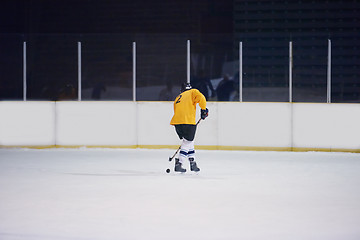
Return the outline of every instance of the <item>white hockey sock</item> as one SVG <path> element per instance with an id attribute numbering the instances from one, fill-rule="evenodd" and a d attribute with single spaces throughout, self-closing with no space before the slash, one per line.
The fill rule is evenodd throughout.
<path id="1" fill-rule="evenodd" d="M 179 161 L 182 163 L 190 157 L 194 158 L 195 153 L 194 148 L 194 141 L 189 141 L 185 139 L 182 139 L 182 142 L 179 157 Z"/>

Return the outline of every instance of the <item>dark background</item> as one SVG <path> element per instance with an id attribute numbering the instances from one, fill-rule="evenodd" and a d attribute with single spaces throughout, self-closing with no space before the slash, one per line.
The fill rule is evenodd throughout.
<path id="1" fill-rule="evenodd" d="M 83 99 L 103 99 L 93 95 L 96 89 L 107 94 L 109 100 L 132 100 L 132 43 L 137 42 L 137 100 L 159 100 L 159 91 L 168 84 L 174 87 L 173 94 L 177 94 L 177 86 L 186 79 L 186 40 L 191 39 L 192 66 L 191 75 L 194 81 L 204 74 L 207 79 L 212 79 L 215 87 L 217 82 L 227 73 L 234 82 L 236 91 L 238 78 L 237 67 L 239 41 L 243 42 L 243 57 L 244 101 L 288 101 L 288 49 L 289 41 L 293 41 L 294 52 L 293 85 L 293 100 L 297 102 L 326 102 L 326 84 L 327 50 L 328 39 L 332 40 L 332 92 L 333 102 L 360 102 L 360 49 L 359 15 L 360 5 L 358 0 L 341 0 L 247 1 L 234 0 L 162 1 L 128 0 L 106 1 L 10 0 L 0 2 L 0 99 L 10 100 L 22 99 L 23 91 L 22 81 L 23 41 L 27 43 L 27 71 L 28 91 L 27 96 L 29 100 L 62 100 L 60 95 L 67 91 L 69 86 L 75 88 L 73 99 L 77 97 L 77 41 L 82 43 L 82 83 Z M 209 100 L 218 100 L 215 94 L 209 91 Z M 235 93 L 233 100 L 238 100 Z"/>

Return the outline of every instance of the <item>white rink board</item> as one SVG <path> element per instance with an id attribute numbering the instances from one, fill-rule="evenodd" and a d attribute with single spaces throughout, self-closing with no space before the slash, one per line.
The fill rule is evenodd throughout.
<path id="1" fill-rule="evenodd" d="M 174 127 L 170 125 L 170 121 L 172 117 L 173 113 L 173 102 L 137 102 L 137 125 L 138 145 L 175 145 L 180 143 L 174 129 Z"/>
<path id="2" fill-rule="evenodd" d="M 253 147 L 257 146 L 266 147 L 291 147 L 291 103 L 222 103 L 218 105 L 218 115 L 219 119 L 218 140 L 220 146 L 234 146 Z"/>
<path id="3" fill-rule="evenodd" d="M 135 104 L 131 102 L 57 102 L 56 107 L 56 119 L 57 123 L 56 132 L 56 145 L 88 145 L 105 146 L 136 145 L 136 111 Z"/>
<path id="4" fill-rule="evenodd" d="M 294 120 L 293 124 L 294 136 L 294 147 L 328 148 L 329 149 L 337 148 L 350 149 L 360 149 L 360 104 L 293 104 L 294 112 Z"/>
<path id="5" fill-rule="evenodd" d="M 218 109 L 220 104 L 215 102 L 209 102 L 207 103 L 207 107 L 209 110 L 209 117 L 204 120 L 201 121 L 197 127 L 197 130 L 195 138 L 195 144 L 198 145 L 213 146 L 217 146 L 218 144 L 219 130 L 219 120 Z M 197 114 L 196 119 L 198 120 L 200 117 L 200 109 L 197 105 Z"/>
<path id="6" fill-rule="evenodd" d="M 32 146 L 47 145 L 53 145 L 55 140 L 55 102 L 16 102 L 0 102 L 0 145 L 7 146 L 32 145 Z"/>
<path id="7" fill-rule="evenodd" d="M 0 102 L 0 146 L 118 146 L 171 146 L 181 144 L 170 121 L 173 114 L 173 102 L 125 102 L 121 101 L 103 102 L 88 101 L 80 102 L 76 101 L 62 102 Z M 299 149 L 317 149 L 332 150 L 341 149 L 360 150 L 360 104 L 282 103 L 254 103 L 222 102 L 208 102 L 209 117 L 198 125 L 195 141 L 197 146 L 216 148 L 229 147 L 240 147 Z M 199 119 L 200 111 L 198 106 L 196 119 Z"/>

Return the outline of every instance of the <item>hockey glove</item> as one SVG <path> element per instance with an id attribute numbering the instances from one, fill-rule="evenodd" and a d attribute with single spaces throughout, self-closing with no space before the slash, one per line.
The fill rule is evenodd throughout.
<path id="1" fill-rule="evenodd" d="M 206 108 L 207 109 L 202 110 L 204 109 L 201 109 L 201 119 L 204 120 L 207 116 L 208 118 L 208 109 Z"/>

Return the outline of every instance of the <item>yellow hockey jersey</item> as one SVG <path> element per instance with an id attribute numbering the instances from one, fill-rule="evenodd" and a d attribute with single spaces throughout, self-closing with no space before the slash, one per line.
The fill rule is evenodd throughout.
<path id="1" fill-rule="evenodd" d="M 188 124 L 195 125 L 196 123 L 195 116 L 196 118 L 196 104 L 198 103 L 201 109 L 206 109 L 206 99 L 202 93 L 199 90 L 195 89 L 191 89 L 181 93 L 181 94 L 177 96 L 174 102 L 174 115 L 171 120 L 170 124 L 173 125 L 184 124 Z"/>

